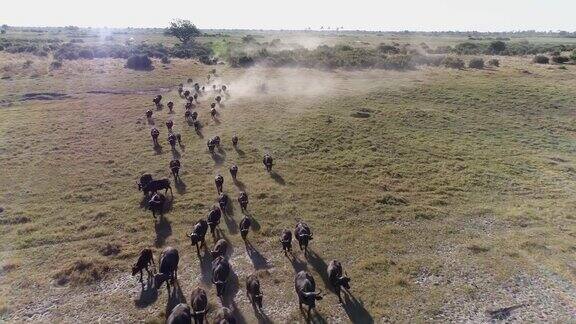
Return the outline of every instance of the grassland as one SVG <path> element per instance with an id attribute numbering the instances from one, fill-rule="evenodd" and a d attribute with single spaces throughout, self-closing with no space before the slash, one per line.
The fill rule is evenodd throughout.
<path id="1" fill-rule="evenodd" d="M 375 71 L 322 71 L 299 69 L 235 69 L 217 66 L 217 81 L 229 85 L 232 96 L 221 110 L 220 123 L 209 120 L 209 98 L 202 98 L 198 110 L 204 125 L 202 139 L 183 121 L 183 101 L 178 97 L 174 86 L 190 77 L 203 82 L 211 67 L 178 58 L 147 73 L 123 69 L 124 60 L 103 59 L 66 62 L 61 70 L 49 71 L 50 60 L 1 53 L 0 62 L 9 67 L 12 79 L 0 81 L 0 187 L 0 244 L 0 316 L 6 321 L 63 322 L 162 321 L 173 305 L 199 284 L 209 290 L 212 309 L 217 309 L 215 292 L 205 274 L 209 269 L 209 259 L 199 260 L 185 235 L 215 201 L 214 175 L 220 171 L 225 175 L 225 191 L 234 198 L 240 188 L 233 184 L 226 169 L 232 162 L 239 164 L 239 178 L 251 197 L 249 210 L 257 222 L 250 238 L 258 253 L 248 254 L 235 228 L 241 217 L 239 209 L 221 226 L 234 247 L 231 262 L 236 274 L 230 289 L 235 298 L 230 304 L 244 321 L 302 322 L 292 284 L 294 270 L 308 268 L 328 295 L 319 304 L 315 322 L 373 322 L 486 321 L 499 316 L 490 312 L 517 305 L 507 320 L 572 322 L 576 315 L 576 225 L 574 214 L 576 204 L 576 68 L 534 65 L 524 58 L 502 58 L 500 68 L 477 71 L 428 68 L 405 72 Z M 135 189 L 135 182 L 144 171 L 168 178 L 171 155 L 163 123 L 173 117 L 176 130 L 182 134 L 185 148 L 180 149 L 183 184 L 174 189 L 174 199 L 164 221 L 156 223 L 142 205 L 142 194 Z M 128 273 L 141 248 L 152 247 L 156 256 L 168 244 L 181 250 L 180 291 L 175 296 L 143 287 Z M 293 263 L 282 255 L 277 237 L 283 228 L 293 228 L 297 219 L 307 220 L 315 234 L 308 260 L 300 252 Z M 342 308 L 326 286 L 325 265 L 334 258 L 341 260 L 352 280 L 351 294 Z M 155 111 L 154 120 L 160 127 L 163 150 L 157 153 L 152 147 L 144 114 L 157 92 L 176 103 L 175 115 Z M 257 269 L 264 287 L 264 318 L 256 318 L 244 292 L 244 278 Z M 204 140 L 215 134 L 224 138 L 223 160 L 213 160 L 207 152 Z M 261 164 L 263 152 L 271 152 L 276 162 L 274 178 L 265 173 Z M 229 140 L 234 133 L 240 136 L 239 150 L 233 150 Z M 254 91 L 264 81 L 270 90 L 266 95 Z M 32 66 L 22 66 L 30 58 Z"/>

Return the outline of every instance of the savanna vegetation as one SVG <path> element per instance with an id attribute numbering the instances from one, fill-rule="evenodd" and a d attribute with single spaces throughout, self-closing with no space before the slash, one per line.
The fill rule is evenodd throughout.
<path id="1" fill-rule="evenodd" d="M 232 246 L 230 261 L 235 275 L 229 287 L 235 316 L 244 321 L 305 322 L 294 293 L 294 272 L 309 269 L 326 296 L 317 303 L 316 322 L 479 322 L 500 320 L 530 322 L 572 322 L 575 314 L 576 182 L 576 71 L 573 51 L 576 40 L 572 34 L 523 32 L 506 34 L 424 33 L 203 31 L 186 40 L 165 34 L 165 29 L 89 30 L 71 26 L 59 29 L 3 27 L 0 39 L 0 167 L 2 171 L 0 201 L 0 320 L 10 322 L 163 322 L 176 302 L 187 299 L 198 284 L 209 292 L 210 320 L 220 305 L 209 277 L 211 258 L 197 256 L 186 234 L 216 201 L 215 174 L 224 174 L 224 190 L 234 201 L 240 190 L 248 191 L 254 224 L 248 238 L 255 249 L 247 249 L 237 230 L 242 214 L 237 203 L 220 226 Z M 139 283 L 130 270 L 142 248 L 152 248 L 155 259 L 167 245 L 180 249 L 179 287 L 173 295 Z M 135 184 L 143 172 L 158 178 L 170 177 L 169 162 L 176 156 L 182 161 L 181 181 L 173 186 L 174 196 L 164 217 L 155 222 Z M 285 258 L 278 238 L 284 227 L 293 230 L 297 220 L 306 220 L 315 234 L 307 257 L 297 250 L 293 259 Z M 208 87 L 195 109 L 203 126 L 199 135 L 184 120 L 184 100 L 177 94 L 178 83 L 190 90 L 195 81 Z M 341 261 L 352 281 L 342 306 L 329 286 L 325 267 L 333 258 Z M 245 278 L 256 272 L 264 292 L 263 314 L 255 312 L 245 294 Z M 210 117 L 211 85 L 228 85 L 229 97 L 224 98 L 216 120 Z M 168 146 L 165 122 L 171 119 L 184 144 L 173 153 Z M 152 123 L 160 130 L 161 149 L 153 149 L 146 110 L 153 109 Z M 222 150 L 215 159 L 206 150 L 206 139 L 216 135 L 222 137 Z M 174 114 L 155 108 L 151 100 L 158 94 L 175 103 Z M 266 152 L 275 157 L 274 173 L 265 173 L 261 159 Z M 238 183 L 232 181 L 227 170 L 233 162 L 239 166 Z M 526 43 L 538 49 L 519 53 L 514 48 Z M 237 149 L 229 141 L 235 133 L 240 138 Z M 209 248 L 215 242 L 207 235 Z"/>

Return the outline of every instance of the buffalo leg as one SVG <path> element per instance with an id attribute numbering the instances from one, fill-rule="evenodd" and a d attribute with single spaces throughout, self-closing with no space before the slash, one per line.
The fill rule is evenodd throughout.
<path id="1" fill-rule="evenodd" d="M 140 277 L 139 282 L 142 283 L 143 281 L 143 277 L 142 279 L 143 275 L 143 271 L 144 270 L 140 269 Z"/>

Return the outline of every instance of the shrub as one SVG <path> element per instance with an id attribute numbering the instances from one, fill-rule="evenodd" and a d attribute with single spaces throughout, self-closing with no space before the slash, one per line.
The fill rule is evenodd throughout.
<path id="1" fill-rule="evenodd" d="M 168 56 L 163 56 L 161 59 L 161 63 L 165 64 L 169 64 L 170 62 L 170 60 Z"/>
<path id="2" fill-rule="evenodd" d="M 52 62 L 51 61 L 50 68 L 52 70 L 56 70 L 61 68 L 63 64 L 62 65 L 62 61 L 56 60 Z"/>
<path id="3" fill-rule="evenodd" d="M 483 69 L 485 64 L 484 61 L 484 59 L 480 58 L 472 58 L 469 62 L 468 67 L 469 65 L 469 68 L 479 69 Z"/>
<path id="4" fill-rule="evenodd" d="M 79 58 L 86 59 L 93 59 L 94 57 L 94 53 L 89 49 L 83 49 L 78 52 L 78 54 Z"/>
<path id="5" fill-rule="evenodd" d="M 493 41 L 490 45 L 488 49 L 491 53 L 492 54 L 499 54 L 505 51 L 506 49 L 506 43 L 502 41 Z"/>
<path id="6" fill-rule="evenodd" d="M 460 58 L 449 56 L 444 59 L 443 64 L 445 67 L 457 69 L 463 69 L 465 66 L 465 62 Z"/>
<path id="7" fill-rule="evenodd" d="M 561 64 L 566 63 L 570 61 L 570 58 L 566 56 L 563 56 L 559 55 L 561 56 L 556 56 L 552 57 L 552 61 L 555 63 Z"/>
<path id="8" fill-rule="evenodd" d="M 457 44 L 454 49 L 456 53 L 461 54 L 470 55 L 479 54 L 483 52 L 482 47 L 480 44 L 468 42 L 464 42 L 464 43 Z"/>
<path id="9" fill-rule="evenodd" d="M 254 59 L 246 54 L 244 53 L 243 53 L 236 56 L 230 58 L 230 62 L 231 66 L 236 67 L 248 67 L 253 65 L 254 63 Z"/>
<path id="10" fill-rule="evenodd" d="M 396 54 L 400 53 L 400 49 L 394 46 L 381 43 L 378 47 L 378 51 L 382 52 L 380 53 L 391 54 Z"/>
<path id="11" fill-rule="evenodd" d="M 146 55 L 131 55 L 127 60 L 125 67 L 128 68 L 136 70 L 150 70 L 153 68 L 151 59 Z"/>
<path id="12" fill-rule="evenodd" d="M 534 62 L 540 64 L 548 64 L 550 60 L 549 59 L 547 56 L 542 55 L 538 55 L 534 57 Z"/>
<path id="13" fill-rule="evenodd" d="M 488 65 L 496 67 L 499 67 L 500 65 L 500 63 L 498 59 L 492 59 L 488 61 Z"/>
<path id="14" fill-rule="evenodd" d="M 0 34 L 6 34 L 6 30 L 5 29 L 1 29 L 0 32 Z"/>
<path id="15" fill-rule="evenodd" d="M 573 61 L 576 61 L 576 50 L 574 51 L 573 51 L 570 57 Z"/>

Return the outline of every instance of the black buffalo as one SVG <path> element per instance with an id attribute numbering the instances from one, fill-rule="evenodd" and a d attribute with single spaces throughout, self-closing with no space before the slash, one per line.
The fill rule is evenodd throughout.
<path id="1" fill-rule="evenodd" d="M 191 320 L 192 318 L 190 310 L 190 308 L 187 304 L 183 303 L 180 303 L 173 308 L 167 320 L 166 321 L 167 324 L 191 324 Z"/>
<path id="2" fill-rule="evenodd" d="M 179 255 L 178 250 L 172 247 L 166 247 L 163 251 L 160 258 L 160 263 L 159 272 L 154 276 L 155 288 L 159 289 L 166 280 L 168 290 L 170 290 L 170 282 L 174 284 L 174 281 L 177 280 L 177 274 L 179 259 Z"/>
<path id="3" fill-rule="evenodd" d="M 271 172 L 273 164 L 273 159 L 269 154 L 265 154 L 263 158 L 263 164 L 264 164 L 267 171 L 270 172 Z"/>
<path id="4" fill-rule="evenodd" d="M 247 277 L 246 282 L 246 292 L 247 296 L 252 303 L 256 305 L 259 309 L 262 308 L 263 295 L 261 291 L 261 288 L 259 280 L 257 276 L 253 274 L 252 274 Z"/>
<path id="5" fill-rule="evenodd" d="M 248 216 L 244 216 L 242 220 L 240 221 L 239 226 L 240 231 L 242 239 L 245 240 L 246 240 L 251 226 L 252 221 L 251 220 Z"/>
<path id="6" fill-rule="evenodd" d="M 282 248 L 285 254 L 291 252 L 292 248 L 292 233 L 290 230 L 286 229 L 284 229 L 281 234 L 280 241 L 282 245 Z"/>
<path id="7" fill-rule="evenodd" d="M 340 303 L 342 303 L 341 292 L 341 287 L 348 291 L 350 288 L 350 284 L 349 284 L 351 280 L 348 276 L 344 274 L 343 268 L 341 264 L 338 260 L 332 260 L 329 264 L 327 268 L 327 272 L 329 277 L 330 282 L 339 298 Z"/>
<path id="8" fill-rule="evenodd" d="M 228 278 L 231 272 L 231 268 L 228 262 L 225 257 L 221 256 L 215 259 L 212 263 L 212 281 L 216 287 L 217 292 L 217 296 L 221 299 L 223 298 Z"/>
<path id="9" fill-rule="evenodd" d="M 175 181 L 179 178 L 179 171 L 181 167 L 181 164 L 179 160 L 177 159 L 173 159 L 175 160 L 170 161 L 169 167 L 174 177 Z"/>
<path id="10" fill-rule="evenodd" d="M 153 269 L 155 266 L 154 261 L 153 254 L 151 249 L 146 248 L 141 251 L 138 259 L 136 263 L 132 267 L 132 276 L 134 276 L 138 273 L 140 273 L 140 277 L 139 281 L 142 282 L 143 280 L 143 269 L 147 272 L 149 277 L 151 276 L 151 272 L 148 268 L 149 265 L 152 265 Z"/>
<path id="11" fill-rule="evenodd" d="M 309 241 L 313 239 L 312 233 L 309 226 L 305 223 L 301 221 L 299 221 L 296 226 L 294 234 L 299 243 L 300 250 L 304 251 L 305 255 L 308 253 L 307 248 L 308 247 Z"/>
<path id="12" fill-rule="evenodd" d="M 190 301 L 191 309 L 192 307 L 191 313 L 192 317 L 195 321 L 195 323 L 202 324 L 205 319 L 207 314 L 208 300 L 207 294 L 205 290 L 199 287 L 198 287 L 192 291 Z"/>
<path id="13" fill-rule="evenodd" d="M 206 246 L 205 240 L 205 236 L 208 228 L 208 224 L 205 220 L 201 219 L 193 226 L 192 233 L 191 233 L 187 236 L 189 237 L 191 241 L 191 245 L 195 245 L 197 249 L 197 253 L 200 254 L 200 247 L 202 246 Z"/>
<path id="14" fill-rule="evenodd" d="M 299 271 L 295 276 L 294 282 L 295 288 L 299 301 L 299 307 L 302 308 L 302 304 L 308 305 L 308 318 L 310 318 L 310 314 L 311 310 L 315 308 L 316 304 L 316 300 L 322 300 L 321 292 L 316 291 L 315 283 L 314 279 L 311 274 L 305 271 Z"/>
<path id="15" fill-rule="evenodd" d="M 216 227 L 219 225 L 221 216 L 221 212 L 219 207 L 214 206 L 209 213 L 208 217 L 207 218 L 207 222 L 210 228 L 211 235 L 214 236 Z"/>

